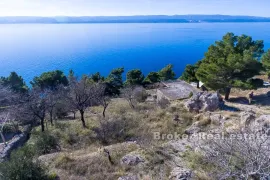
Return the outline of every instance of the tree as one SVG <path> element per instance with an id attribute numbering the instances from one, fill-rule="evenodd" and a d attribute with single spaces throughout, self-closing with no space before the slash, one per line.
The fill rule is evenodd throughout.
<path id="1" fill-rule="evenodd" d="M 98 72 L 93 74 L 90 76 L 90 78 L 91 80 L 96 83 L 101 82 L 102 82 L 106 79 Z"/>
<path id="2" fill-rule="evenodd" d="M 137 87 L 135 86 L 126 86 L 125 88 L 121 89 L 121 96 L 127 100 L 130 106 L 130 107 L 134 109 L 135 108 L 134 103 L 134 89 Z"/>
<path id="3" fill-rule="evenodd" d="M 56 87 L 56 90 L 52 91 L 53 90 L 46 90 L 47 97 L 48 111 L 50 118 L 50 122 L 53 127 L 53 116 L 57 105 L 60 104 L 63 98 L 63 93 L 65 93 L 65 89 L 61 86 Z"/>
<path id="4" fill-rule="evenodd" d="M 160 82 L 160 78 L 159 73 L 155 72 L 150 72 L 146 77 L 143 82 L 145 84 L 151 84 L 155 83 Z"/>
<path id="5" fill-rule="evenodd" d="M 48 108 L 48 93 L 38 88 L 33 88 L 28 94 L 24 96 L 23 103 L 21 103 L 19 109 L 17 109 L 17 110 L 21 116 L 23 115 L 27 117 L 36 119 L 36 118 L 40 120 L 40 123 L 42 132 L 46 131 L 45 130 L 45 119 Z"/>
<path id="6" fill-rule="evenodd" d="M 124 72 L 124 68 L 116 68 L 118 69 L 113 69 L 108 76 L 105 81 L 106 83 L 106 93 L 109 95 L 113 96 L 118 95 L 120 94 L 120 90 L 123 86 L 123 82 L 122 75 Z"/>
<path id="7" fill-rule="evenodd" d="M 136 69 L 128 71 L 127 75 L 126 84 L 129 85 L 142 85 L 144 78 L 144 76 L 142 72 L 140 71 L 142 70 Z"/>
<path id="8" fill-rule="evenodd" d="M 180 78 L 180 79 L 190 83 L 192 82 L 196 82 L 197 84 L 197 88 L 199 88 L 199 81 L 196 76 L 196 72 L 198 69 L 201 62 L 200 60 L 199 62 L 194 65 L 192 65 L 188 64 L 185 69 L 181 77 Z"/>
<path id="9" fill-rule="evenodd" d="M 34 77 L 33 81 L 30 82 L 33 87 L 38 87 L 44 90 L 45 89 L 49 89 L 54 90 L 57 86 L 62 85 L 67 86 L 68 84 L 68 80 L 67 78 L 62 71 L 58 70 L 54 71 L 52 71 L 43 73 L 38 77 Z"/>
<path id="10" fill-rule="evenodd" d="M 97 83 L 92 83 L 90 82 L 88 77 L 87 76 L 83 76 L 80 80 L 78 80 L 70 82 L 68 95 L 67 95 L 66 99 L 69 104 L 75 109 L 79 111 L 80 113 L 82 124 L 83 127 L 86 128 L 85 118 L 84 116 L 85 110 L 89 107 L 97 104 L 98 100 L 104 92 L 102 90 L 103 88 L 104 87 Z"/>
<path id="11" fill-rule="evenodd" d="M 253 41 L 251 37 L 244 35 L 240 36 L 236 36 L 232 33 L 227 33 L 221 41 L 217 41 L 215 44 L 210 46 L 196 73 L 196 77 L 205 84 L 205 86 L 210 88 L 214 90 L 218 90 L 222 89 L 225 93 L 225 99 L 228 100 L 231 88 L 234 87 L 248 89 L 252 88 L 252 86 L 248 80 L 258 74 L 261 70 L 262 66 L 258 60 L 263 52 L 263 41 Z"/>
<path id="12" fill-rule="evenodd" d="M 170 64 L 168 65 L 159 71 L 158 73 L 160 77 L 160 80 L 165 81 L 170 80 L 174 80 L 175 78 L 175 74 L 173 70 L 173 66 L 174 65 Z"/>
<path id="13" fill-rule="evenodd" d="M 25 82 L 21 76 L 20 76 L 15 72 L 11 72 L 9 76 L 7 77 L 2 77 L 0 78 L 0 82 L 2 82 L 2 86 L 3 85 L 7 87 L 10 87 L 14 92 L 19 93 L 23 93 L 27 92 L 28 88 Z"/>
<path id="14" fill-rule="evenodd" d="M 263 66 L 267 72 L 268 78 L 269 80 L 270 76 L 270 49 L 268 49 L 268 51 L 264 54 L 263 55 L 261 59 Z"/>
<path id="15" fill-rule="evenodd" d="M 105 89 L 106 91 L 106 87 L 104 84 L 103 87 L 100 87 L 101 91 L 103 92 L 99 98 L 98 99 L 99 104 L 103 107 L 103 112 L 102 112 L 104 119 L 106 116 L 106 110 L 109 105 L 109 104 L 111 100 L 111 98 L 107 95 Z"/>
<path id="16" fill-rule="evenodd" d="M 134 109 L 135 107 L 135 103 L 138 102 L 144 102 L 146 99 L 148 95 L 147 94 L 144 88 L 140 86 L 133 85 L 129 85 L 125 87 L 126 88 L 121 89 L 121 96 L 127 100 L 131 108 Z"/>

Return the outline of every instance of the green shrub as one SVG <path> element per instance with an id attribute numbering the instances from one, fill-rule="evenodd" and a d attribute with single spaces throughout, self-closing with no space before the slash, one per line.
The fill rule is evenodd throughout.
<path id="1" fill-rule="evenodd" d="M 0 179 L 3 180 L 48 180 L 48 175 L 47 177 L 46 169 L 41 165 L 39 161 L 34 159 L 34 153 L 35 155 L 33 148 L 29 146 L 24 146 L 11 154 L 10 160 L 2 163 L 0 163 Z"/>
<path id="2" fill-rule="evenodd" d="M 54 151 L 58 151 L 60 150 L 60 146 L 58 141 L 57 138 L 47 132 L 41 132 L 43 133 L 38 133 L 36 139 L 35 145 L 37 153 L 40 154 L 46 154 L 50 153 Z"/>

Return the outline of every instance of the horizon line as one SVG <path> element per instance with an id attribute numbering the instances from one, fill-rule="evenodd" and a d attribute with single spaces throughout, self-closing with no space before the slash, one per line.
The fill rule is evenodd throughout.
<path id="1" fill-rule="evenodd" d="M 56 17 L 128 17 L 145 16 L 166 16 L 170 17 L 177 16 L 232 16 L 239 17 L 243 16 L 248 17 L 257 17 L 266 18 L 270 18 L 270 17 L 266 16 L 262 16 L 248 15 L 238 15 L 220 14 L 176 14 L 172 15 L 158 14 L 141 15 L 137 14 L 139 15 L 55 15 L 49 16 L 51 15 L 45 16 L 35 15 L 31 16 L 27 15 L 0 15 L 0 19 L 2 17 L 45 17 L 51 18 Z"/>

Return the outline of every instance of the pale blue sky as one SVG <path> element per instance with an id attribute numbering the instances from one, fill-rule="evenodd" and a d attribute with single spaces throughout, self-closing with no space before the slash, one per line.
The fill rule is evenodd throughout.
<path id="1" fill-rule="evenodd" d="M 0 16 L 55 16 L 59 15 L 74 16 L 101 16 L 128 15 L 157 15 L 164 14 L 162 15 L 187 14 L 215 14 L 238 15 L 242 15 L 261 16 L 270 17 L 270 0 L 0 0 Z"/>

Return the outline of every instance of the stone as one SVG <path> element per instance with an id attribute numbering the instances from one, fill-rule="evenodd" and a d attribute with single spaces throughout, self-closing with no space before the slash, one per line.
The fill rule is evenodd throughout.
<path id="1" fill-rule="evenodd" d="M 9 142 L 8 142 L 7 146 L 5 146 L 2 150 L 1 152 L 0 150 L 0 162 L 2 162 L 9 158 L 10 154 L 11 154 L 12 150 L 16 149 L 24 145 L 24 143 L 28 140 L 30 131 L 31 131 L 31 127 L 30 125 L 25 127 L 24 128 L 21 134 L 19 134 L 13 137 L 13 139 Z"/>
<path id="2" fill-rule="evenodd" d="M 252 126 L 252 125 L 255 121 L 256 117 L 256 113 L 251 110 L 243 112 L 239 115 L 241 116 L 241 120 L 240 122 L 241 126 L 246 128 Z"/>
<path id="3" fill-rule="evenodd" d="M 132 154 L 127 154 L 129 155 L 125 155 L 121 160 L 121 163 L 122 165 L 135 166 L 139 164 L 140 163 L 145 162 L 145 161 L 140 155 Z"/>
<path id="4" fill-rule="evenodd" d="M 191 112 L 197 112 L 197 113 L 201 112 L 205 112 L 209 111 L 212 112 L 218 109 L 224 103 L 222 100 L 222 98 L 219 93 L 216 93 L 200 92 L 196 94 L 190 99 L 185 103 L 185 107 Z"/>
<path id="5" fill-rule="evenodd" d="M 192 179 L 192 171 L 188 169 L 179 167 L 177 167 L 173 169 L 169 177 L 170 180 L 188 180 Z"/>

